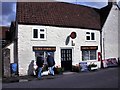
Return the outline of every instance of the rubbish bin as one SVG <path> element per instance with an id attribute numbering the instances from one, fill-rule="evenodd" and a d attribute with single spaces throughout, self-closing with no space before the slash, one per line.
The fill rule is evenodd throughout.
<path id="1" fill-rule="evenodd" d="M 12 76 L 13 75 L 17 75 L 17 63 L 11 63 L 10 66 Z"/>

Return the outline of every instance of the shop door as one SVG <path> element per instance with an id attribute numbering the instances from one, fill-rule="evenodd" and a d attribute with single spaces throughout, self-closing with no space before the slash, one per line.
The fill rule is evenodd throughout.
<path id="1" fill-rule="evenodd" d="M 61 49 L 61 67 L 64 68 L 65 71 L 71 71 L 72 69 L 72 49 Z"/>

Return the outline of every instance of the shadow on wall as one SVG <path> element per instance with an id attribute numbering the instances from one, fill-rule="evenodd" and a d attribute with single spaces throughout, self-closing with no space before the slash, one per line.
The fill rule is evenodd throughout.
<path id="1" fill-rule="evenodd" d="M 32 60 L 28 67 L 28 75 L 34 75 L 35 70 L 34 67 L 34 60 Z"/>

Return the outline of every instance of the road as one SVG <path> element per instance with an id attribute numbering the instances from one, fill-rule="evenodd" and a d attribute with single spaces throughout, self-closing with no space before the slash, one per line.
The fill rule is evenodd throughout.
<path id="1" fill-rule="evenodd" d="M 116 67 L 112 68 L 101 69 L 93 72 L 83 72 L 77 73 L 65 74 L 56 76 L 54 79 L 50 79 L 38 80 L 34 80 L 26 82 L 22 82 L 10 83 L 6 83 L 2 84 L 3 87 L 1 88 L 118 88 L 118 68 Z"/>

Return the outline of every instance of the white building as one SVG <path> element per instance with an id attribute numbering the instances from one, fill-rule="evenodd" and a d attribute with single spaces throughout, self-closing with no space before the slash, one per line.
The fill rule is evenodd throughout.
<path id="1" fill-rule="evenodd" d="M 107 19 L 106 20 L 106 21 L 102 29 L 103 40 L 101 41 L 103 41 L 103 45 L 101 46 L 103 46 L 102 50 L 103 48 L 102 52 L 103 50 L 103 55 L 102 56 L 103 60 L 111 58 L 116 58 L 116 60 L 119 56 L 120 57 L 118 54 L 118 13 L 120 12 L 117 6 L 114 4 L 110 11 L 110 12 Z"/>
<path id="2" fill-rule="evenodd" d="M 46 62 L 47 53 L 50 52 L 53 54 L 55 61 L 55 66 L 59 66 L 64 68 L 66 70 L 72 71 L 72 65 L 75 65 L 80 63 L 81 62 L 87 62 L 87 64 L 93 63 L 97 64 L 98 69 L 99 68 L 101 67 L 101 63 L 100 54 L 102 50 L 101 49 L 101 45 L 100 41 L 101 37 L 101 30 L 102 30 L 106 31 L 104 23 L 107 17 L 108 13 L 107 12 L 105 17 L 104 13 L 106 12 L 102 12 L 102 10 L 104 9 L 97 9 L 80 5 L 71 4 L 67 3 L 55 2 L 40 2 L 34 3 L 26 2 L 18 2 L 17 5 L 17 9 L 16 24 L 15 28 L 16 28 L 14 43 L 14 61 L 18 63 L 18 67 L 19 75 L 25 75 L 30 74 L 29 70 L 30 66 L 33 62 L 33 60 L 36 61 L 36 56 L 40 53 L 44 54 L 45 64 Z M 107 5 L 105 10 L 110 10 L 111 6 Z M 102 20 L 101 13 L 101 11 L 104 17 L 104 20 Z M 104 24 L 104 28 L 102 29 L 102 28 Z"/>

